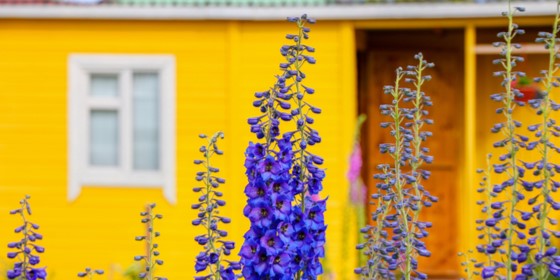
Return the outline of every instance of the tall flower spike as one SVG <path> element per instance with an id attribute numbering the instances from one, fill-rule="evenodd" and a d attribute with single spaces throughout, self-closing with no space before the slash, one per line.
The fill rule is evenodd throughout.
<path id="1" fill-rule="evenodd" d="M 191 223 L 196 226 L 203 226 L 205 229 L 205 233 L 195 237 L 195 241 L 203 247 L 203 251 L 196 256 L 195 269 L 197 273 L 203 272 L 208 274 L 201 276 L 195 276 L 195 279 L 229 280 L 230 279 L 237 279 L 234 271 L 240 269 L 240 263 L 225 260 L 223 255 L 228 256 L 235 247 L 235 242 L 222 240 L 222 237 L 227 237 L 227 232 L 220 228 L 220 223 L 225 224 L 230 223 L 230 219 L 220 214 L 219 209 L 221 206 L 225 206 L 226 202 L 220 198 L 224 195 L 218 189 L 220 185 L 225 183 L 225 179 L 218 177 L 219 169 L 210 164 L 212 155 L 222 155 L 223 153 L 218 147 L 217 143 L 219 139 L 223 139 L 225 134 L 218 132 L 209 138 L 207 144 L 201 146 L 199 150 L 202 154 L 204 158 L 203 160 L 194 160 L 195 164 L 203 166 L 204 170 L 196 173 L 196 180 L 205 183 L 203 187 L 194 187 L 193 191 L 200 194 L 198 201 L 190 207 L 198 210 L 198 217 Z M 202 139 L 208 138 L 206 135 L 202 134 L 198 136 Z"/>
<path id="2" fill-rule="evenodd" d="M 308 112 L 319 114 L 320 109 L 307 103 L 304 99 L 307 94 L 313 94 L 314 90 L 301 84 L 305 76 L 301 67 L 306 63 L 315 64 L 315 59 L 307 53 L 312 53 L 315 49 L 302 43 L 308 38 L 310 30 L 305 25 L 315 21 L 305 16 L 287 19 L 297 24 L 299 34 L 289 34 L 285 37 L 294 43 L 283 46 L 280 51 L 287 61 L 279 65 L 283 73 L 276 77 L 276 84 L 269 91 L 257 92 L 253 106 L 260 108 L 262 115 L 248 120 L 252 131 L 262 143 L 250 143 L 245 153 L 246 157 L 245 164 L 248 181 L 245 191 L 248 198 L 244 213 L 251 223 L 251 227 L 245 235 L 245 241 L 240 251 L 244 279 L 315 279 L 323 272 L 319 259 L 324 256 L 324 212 L 326 204 L 324 200 L 315 201 L 309 196 L 320 192 L 324 171 L 316 166 L 322 163 L 323 159 L 308 152 L 307 147 L 321 141 L 319 134 L 308 125 L 314 122 Z M 295 120 L 297 130 L 281 134 L 280 126 L 281 122 Z"/>
<path id="3" fill-rule="evenodd" d="M 147 228 L 146 235 L 138 236 L 134 239 L 141 242 L 144 241 L 146 245 L 146 254 L 133 257 L 135 261 L 144 261 L 144 269 L 139 275 L 140 279 L 155 280 L 168 280 L 165 277 L 155 276 L 155 268 L 159 265 L 163 265 L 163 260 L 158 258 L 160 254 L 158 248 L 159 246 L 155 239 L 160 236 L 160 232 L 155 231 L 154 224 L 155 220 L 164 218 L 161 214 L 156 214 L 153 210 L 157 204 L 153 203 L 146 206 L 146 211 L 139 213 L 142 217 L 141 222 L 146 225 Z"/>
<path id="4" fill-rule="evenodd" d="M 509 2 L 507 12 L 502 13 L 508 20 L 508 31 L 498 33 L 498 37 L 504 41 L 494 43 L 494 46 L 501 48 L 501 58 L 495 60 L 494 63 L 502 66 L 503 70 L 494 73 L 494 75 L 502 78 L 502 85 L 504 92 L 491 95 L 491 99 L 500 103 L 500 107 L 495 112 L 504 116 L 505 120 L 495 125 L 492 129 L 493 133 L 502 133 L 504 138 L 494 143 L 494 147 L 503 151 L 499 158 L 499 163 L 493 165 L 493 172 L 506 175 L 506 180 L 493 186 L 492 193 L 496 193 L 496 200 L 487 211 L 492 214 L 484 222 L 484 226 L 489 227 L 494 231 L 487 240 L 483 240 L 486 244 L 479 245 L 476 249 L 485 254 L 497 254 L 492 264 L 486 263 L 480 266 L 480 272 L 483 279 L 496 277 L 510 280 L 515 278 L 515 273 L 519 271 L 518 266 L 516 262 L 520 262 L 518 256 L 528 253 L 523 246 L 519 246 L 520 241 L 525 239 L 524 229 L 526 225 L 523 219 L 523 213 L 519 212 L 519 202 L 525 198 L 520 187 L 521 180 L 524 176 L 525 168 L 519 164 L 518 150 L 526 146 L 527 137 L 520 135 L 517 129 L 523 125 L 512 117 L 517 106 L 525 106 L 523 102 L 517 101 L 515 97 L 522 97 L 521 93 L 513 87 L 513 82 L 526 74 L 514 70 L 517 63 L 522 62 L 524 58 L 513 55 L 513 48 L 520 48 L 519 44 L 514 43 L 514 37 L 526 33 L 513 22 L 514 13 L 523 12 L 523 8 L 517 7 L 513 8 Z"/>
<path id="5" fill-rule="evenodd" d="M 560 152 L 560 148 L 554 144 L 553 137 L 560 137 L 560 128 L 550 113 L 558 110 L 560 106 L 551 96 L 552 89 L 559 86 L 559 77 L 553 75 L 560 70 L 560 66 L 557 60 L 560 55 L 558 51 L 560 16 L 560 2 L 558 2 L 556 15 L 551 32 L 540 32 L 539 37 L 536 41 L 543 44 L 548 51 L 549 61 L 547 69 L 540 72 L 544 75 L 538 79 L 544 89 L 541 94 L 542 98 L 528 101 L 531 106 L 541 118 L 540 123 L 529 126 L 529 131 L 533 133 L 536 140 L 528 143 L 526 149 L 531 151 L 535 149 L 540 151 L 540 159 L 535 162 L 525 164 L 526 169 L 532 170 L 537 179 L 535 182 L 522 182 L 539 190 L 538 201 L 530 215 L 536 219 L 538 224 L 530 238 L 530 245 L 534 245 L 534 263 L 523 265 L 522 273 L 527 278 L 535 276 L 539 279 L 546 279 L 551 274 L 556 277 L 560 277 L 560 263 L 558 253 L 558 249 L 550 239 L 551 236 L 560 237 L 560 232 L 554 230 L 557 221 L 550 218 L 550 210 L 560 210 L 560 204 L 552 199 L 552 193 L 557 191 L 559 184 L 553 180 L 556 172 L 560 171 L 560 166 L 550 160 L 552 152 Z"/>
<path id="6" fill-rule="evenodd" d="M 383 164 L 377 167 L 383 172 L 373 176 L 381 181 L 376 186 L 377 192 L 372 195 L 376 209 L 372 216 L 375 226 L 367 226 L 361 230 L 368 240 L 365 244 L 358 244 L 357 249 L 366 249 L 364 253 L 368 258 L 367 266 L 356 269 L 356 273 L 361 275 L 362 279 L 395 279 L 395 271 L 400 271 L 405 279 L 425 279 L 427 275 L 419 271 L 416 256 L 429 257 L 430 253 L 420 239 L 428 235 L 427 229 L 431 227 L 431 222 L 422 222 L 418 220 L 420 212 L 424 207 L 429 207 L 438 199 L 433 196 L 422 186 L 421 182 L 430 176 L 430 172 L 421 168 L 422 164 L 433 162 L 433 157 L 427 154 L 429 150 L 422 145 L 432 133 L 422 130 L 424 124 L 433 124 L 432 120 L 424 118 L 429 114 L 425 107 L 431 106 L 431 100 L 422 90 L 423 83 L 430 80 L 430 76 L 424 75 L 424 71 L 434 65 L 424 60 L 423 55 L 420 53 L 414 56 L 418 63 L 414 66 L 409 66 L 406 71 L 401 68 L 396 69 L 396 78 L 394 86 L 385 86 L 384 93 L 392 96 L 392 103 L 380 105 L 381 115 L 391 116 L 391 122 L 381 122 L 381 127 L 390 129 L 394 142 L 381 144 L 380 149 L 381 153 L 389 154 L 393 159 L 392 168 L 390 164 Z M 402 81 L 413 83 L 414 91 L 401 86 Z M 410 165 L 410 171 L 404 172 L 405 165 Z M 412 103 L 408 108 L 405 103 Z"/>
<path id="7" fill-rule="evenodd" d="M 45 268 L 37 268 L 36 265 L 40 263 L 40 259 L 39 255 L 45 251 L 44 247 L 40 246 L 36 244 L 38 240 L 42 240 L 43 236 L 37 232 L 39 225 L 29 221 L 27 216 L 32 214 L 29 202 L 30 196 L 25 196 L 25 198 L 20 201 L 20 208 L 10 211 L 10 214 L 14 215 L 19 214 L 22 220 L 23 224 L 15 229 L 15 233 L 21 234 L 22 238 L 18 241 L 8 243 L 8 247 L 14 251 L 7 253 L 8 258 L 18 260 L 12 269 L 7 271 L 7 278 L 20 280 L 27 279 L 45 279 L 47 275 Z"/>
<path id="8" fill-rule="evenodd" d="M 92 270 L 91 268 L 87 267 L 83 272 L 79 272 L 77 275 L 81 278 L 87 277 L 91 280 L 94 278 L 94 275 L 103 275 L 104 273 L 104 271 L 99 269 Z"/>
<path id="9" fill-rule="evenodd" d="M 318 201 L 311 199 L 311 196 L 319 194 L 323 187 L 322 182 L 325 177 L 325 171 L 318 166 L 323 165 L 323 158 L 310 152 L 310 147 L 321 142 L 320 134 L 312 126 L 314 120 L 310 115 L 320 113 L 320 109 L 312 105 L 306 100 L 308 96 L 315 93 L 314 89 L 302 83 L 306 77 L 302 67 L 306 64 L 316 64 L 316 59 L 310 55 L 315 49 L 303 43 L 309 38 L 310 29 L 304 25 L 315 22 L 304 15 L 295 21 L 298 28 L 298 34 L 288 35 L 287 38 L 293 40 L 293 44 L 287 46 L 285 55 L 287 62 L 286 68 L 289 74 L 285 77 L 291 87 L 288 93 L 295 108 L 292 112 L 293 119 L 296 125 L 296 130 L 287 133 L 285 138 L 291 140 L 295 147 L 293 172 L 291 180 L 296 188 L 294 194 L 296 198 L 296 207 L 301 208 L 302 217 L 300 234 L 309 234 L 309 239 L 303 243 L 304 247 L 295 247 L 296 254 L 302 258 L 295 279 L 314 279 L 323 272 L 320 258 L 324 258 L 325 228 L 323 217 L 327 201 L 322 200 Z M 293 242 L 297 242 L 302 238 L 298 238 Z"/>

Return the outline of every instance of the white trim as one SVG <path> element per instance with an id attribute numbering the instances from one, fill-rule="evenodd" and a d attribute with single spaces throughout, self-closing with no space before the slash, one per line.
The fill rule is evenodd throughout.
<path id="1" fill-rule="evenodd" d="M 134 19 L 157 20 L 283 20 L 287 17 L 306 13 L 317 19 L 330 20 L 359 20 L 384 19 L 471 18 L 499 17 L 507 7 L 507 3 L 503 2 L 493 3 L 410 3 L 388 4 L 357 4 L 314 6 L 283 6 L 257 7 L 245 6 L 235 7 L 213 6 L 179 6 L 119 6 L 115 5 L 85 6 L 62 6 L 24 5 L 0 5 L 0 18 L 31 18 L 42 19 L 46 18 L 67 19 Z M 556 11 L 556 1 L 541 1 L 537 2 L 521 2 L 512 4 L 526 7 L 526 11 L 518 16 L 553 16 Z"/>
<path id="2" fill-rule="evenodd" d="M 164 197 L 172 204 L 176 203 L 175 156 L 176 152 L 175 139 L 175 60 L 173 55 L 155 55 L 71 54 L 68 61 L 68 200 L 73 201 L 79 196 L 83 185 L 149 188 L 155 187 L 163 189 Z M 160 83 L 160 171 L 134 171 L 131 167 L 131 131 L 122 130 L 121 136 L 119 159 L 122 163 L 116 168 L 102 168 L 89 166 L 88 154 L 88 126 L 89 112 L 90 108 L 107 109 L 118 109 L 121 129 L 128 129 L 132 126 L 130 102 L 132 91 L 132 71 L 151 71 L 159 73 Z M 115 98 L 100 98 L 96 100 L 89 97 L 89 74 L 100 72 L 119 73 L 119 96 Z"/>
<path id="3" fill-rule="evenodd" d="M 120 158 L 122 162 L 123 172 L 125 174 L 131 174 L 132 169 L 131 164 L 132 145 L 130 145 L 132 142 L 132 115 L 131 102 L 126 102 L 132 100 L 132 70 L 129 68 L 125 68 L 120 76 L 121 100 L 121 104 L 120 127 L 122 130 L 120 141 L 121 140 Z M 161 92 L 162 96 L 163 92 Z"/>

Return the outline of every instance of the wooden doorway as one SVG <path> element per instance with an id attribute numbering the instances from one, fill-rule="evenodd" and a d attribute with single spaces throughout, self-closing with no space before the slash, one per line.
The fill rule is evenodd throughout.
<path id="1" fill-rule="evenodd" d="M 426 84 L 425 92 L 433 98 L 434 107 L 429 108 L 431 117 L 436 122 L 430 128 L 434 136 L 428 141 L 427 145 L 435 159 L 433 164 L 426 168 L 432 172 L 432 177 L 424 185 L 433 194 L 439 197 L 440 201 L 431 208 L 424 209 L 421 219 L 434 223 L 429 236 L 425 241 L 432 254 L 431 258 L 420 258 L 420 270 L 429 274 L 431 279 L 450 279 L 457 278 L 460 270 L 459 261 L 456 257 L 458 250 L 458 203 L 459 173 L 462 143 L 463 123 L 463 30 L 394 30 L 390 31 L 365 31 L 358 34 L 359 42 L 358 63 L 359 71 L 359 112 L 367 114 L 368 120 L 364 126 L 363 134 L 365 171 L 364 177 L 370 190 L 374 188 L 376 181 L 372 176 L 378 164 L 390 162 L 389 156 L 379 154 L 378 145 L 390 141 L 389 130 L 379 128 L 380 121 L 388 119 L 379 113 L 379 104 L 390 103 L 390 97 L 382 93 L 383 85 L 393 85 L 395 69 L 400 66 L 405 67 L 414 63 L 413 55 L 421 50 L 427 60 L 436 63 L 436 68 L 429 70 L 433 80 Z"/>

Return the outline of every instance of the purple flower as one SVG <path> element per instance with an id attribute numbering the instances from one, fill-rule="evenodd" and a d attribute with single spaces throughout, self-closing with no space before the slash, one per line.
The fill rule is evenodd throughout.
<path id="1" fill-rule="evenodd" d="M 487 279 L 493 277 L 495 273 L 497 268 L 494 266 L 490 266 L 492 267 L 484 267 L 482 270 L 482 271 L 481 275 L 483 279 Z"/>
<path id="2" fill-rule="evenodd" d="M 284 246 L 284 244 L 281 239 L 277 236 L 277 234 L 275 230 L 268 230 L 260 239 L 260 246 L 266 250 L 267 254 L 271 255 L 275 255 L 280 252 L 281 252 Z"/>
<path id="3" fill-rule="evenodd" d="M 32 268 L 26 272 L 26 276 L 27 280 L 45 279 L 47 275 L 47 274 L 44 268 Z"/>
<path id="4" fill-rule="evenodd" d="M 252 207 L 248 205 L 251 209 L 248 215 L 249 220 L 254 223 L 257 227 L 264 228 L 268 228 L 272 224 L 274 216 L 273 208 L 268 204 L 264 202 L 258 202 Z"/>
<path id="5" fill-rule="evenodd" d="M 22 274 L 22 272 L 21 268 L 15 268 L 11 270 L 9 270 L 7 271 L 7 275 L 8 279 L 14 279 L 18 277 Z"/>
<path id="6" fill-rule="evenodd" d="M 29 258 L 29 262 L 31 265 L 35 265 L 39 263 L 40 261 L 40 260 L 39 256 L 30 255 Z"/>

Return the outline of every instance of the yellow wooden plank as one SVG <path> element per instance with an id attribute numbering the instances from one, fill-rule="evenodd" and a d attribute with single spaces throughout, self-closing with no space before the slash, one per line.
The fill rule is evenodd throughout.
<path id="1" fill-rule="evenodd" d="M 476 242 L 474 228 L 476 185 L 477 187 L 476 174 L 476 101 L 476 54 L 475 50 L 476 42 L 476 28 L 473 24 L 466 26 L 464 39 L 465 61 L 465 67 L 464 72 L 465 78 L 464 87 L 464 141 L 463 158 L 462 179 L 460 183 L 460 191 L 458 192 L 460 205 L 459 217 L 460 233 L 459 244 L 462 251 L 474 250 Z"/>

